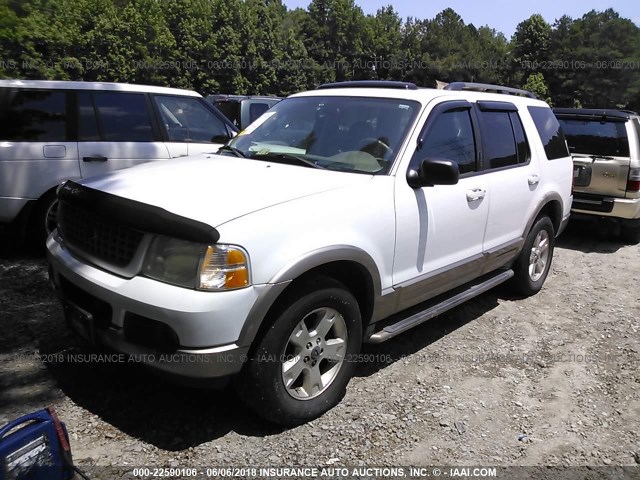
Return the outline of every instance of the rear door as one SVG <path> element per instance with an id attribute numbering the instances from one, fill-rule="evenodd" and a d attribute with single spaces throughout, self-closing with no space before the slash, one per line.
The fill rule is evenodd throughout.
<path id="1" fill-rule="evenodd" d="M 625 197 L 630 164 L 629 140 L 627 130 L 628 118 L 605 115 L 601 116 L 557 115 L 562 126 L 574 163 L 574 191 L 576 192 L 621 198 Z"/>
<path id="2" fill-rule="evenodd" d="M 119 169 L 130 167 L 145 162 L 170 158 L 169 152 L 161 136 L 159 127 L 154 120 L 149 97 L 144 93 L 138 93 L 103 91 L 79 91 L 77 96 L 78 110 L 78 148 L 82 177 L 88 177 Z"/>
<path id="3" fill-rule="evenodd" d="M 531 206 L 534 202 L 541 179 L 542 173 L 538 162 L 532 163 L 529 147 L 518 111 L 515 105 L 509 102 L 481 101 L 476 104 L 482 134 L 482 173 L 487 176 L 489 184 L 488 200 L 489 204 L 489 215 L 483 244 L 484 250 L 490 252 L 500 249 L 511 249 L 519 247 L 515 243 L 521 238 L 527 223 Z"/>

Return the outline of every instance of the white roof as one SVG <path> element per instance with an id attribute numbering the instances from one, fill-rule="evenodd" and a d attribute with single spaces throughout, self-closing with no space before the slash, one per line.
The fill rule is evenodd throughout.
<path id="1" fill-rule="evenodd" d="M 99 82 L 69 81 L 27 80 L 0 80 L 0 88 L 18 88 L 41 89 L 76 90 L 91 90 L 110 91 L 133 92 L 141 92 L 167 94 L 200 97 L 202 96 L 195 91 L 181 89 L 144 85 L 121 83 Z"/>
<path id="2" fill-rule="evenodd" d="M 312 96 L 342 96 L 363 97 L 386 98 L 413 100 L 420 102 L 424 104 L 438 97 L 449 97 L 453 100 L 458 99 L 462 99 L 470 101 L 480 101 L 485 100 L 507 102 L 522 106 L 531 105 L 546 106 L 547 104 L 543 101 L 522 96 L 484 92 L 480 92 L 471 90 L 447 90 L 431 88 L 405 89 L 397 88 L 378 88 L 372 87 L 352 88 L 341 88 L 319 89 L 295 94 L 291 97 Z"/>

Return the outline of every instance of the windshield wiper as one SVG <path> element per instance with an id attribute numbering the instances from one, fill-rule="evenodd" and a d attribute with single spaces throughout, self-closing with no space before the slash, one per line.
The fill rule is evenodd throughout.
<path id="1" fill-rule="evenodd" d="M 317 164 L 300 156 L 294 154 L 278 152 L 271 152 L 267 153 L 256 153 L 248 158 L 257 159 L 261 159 L 262 156 L 266 160 L 273 160 L 277 161 L 280 160 L 286 163 L 290 163 L 291 160 L 293 160 L 304 166 L 321 169 L 326 169 L 326 167 Z"/>
<path id="2" fill-rule="evenodd" d="M 241 150 L 235 147 L 228 145 L 223 145 L 218 151 L 218 152 L 222 152 L 227 151 L 232 153 L 236 156 L 242 158 L 248 158 L 246 154 Z"/>
<path id="3" fill-rule="evenodd" d="M 605 155 L 581 154 L 576 154 L 572 153 L 571 156 L 575 158 L 591 159 L 592 163 L 599 159 L 606 160 L 614 160 L 614 157 L 609 156 Z"/>

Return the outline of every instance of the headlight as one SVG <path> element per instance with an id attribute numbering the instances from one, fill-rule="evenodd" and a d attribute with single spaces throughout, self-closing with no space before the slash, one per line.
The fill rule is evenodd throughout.
<path id="1" fill-rule="evenodd" d="M 162 236 L 158 236 L 153 241 L 147 253 L 143 266 L 142 273 L 146 276 L 165 283 L 202 290 L 225 290 L 241 288 L 250 285 L 248 256 L 244 250 L 236 246 L 218 244 L 214 245 L 206 245 Z"/>

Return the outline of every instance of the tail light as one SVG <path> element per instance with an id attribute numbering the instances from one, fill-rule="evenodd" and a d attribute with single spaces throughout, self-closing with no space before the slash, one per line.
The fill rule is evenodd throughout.
<path id="1" fill-rule="evenodd" d="M 627 192 L 640 192 L 640 168 L 632 168 L 629 172 L 627 184 Z"/>

